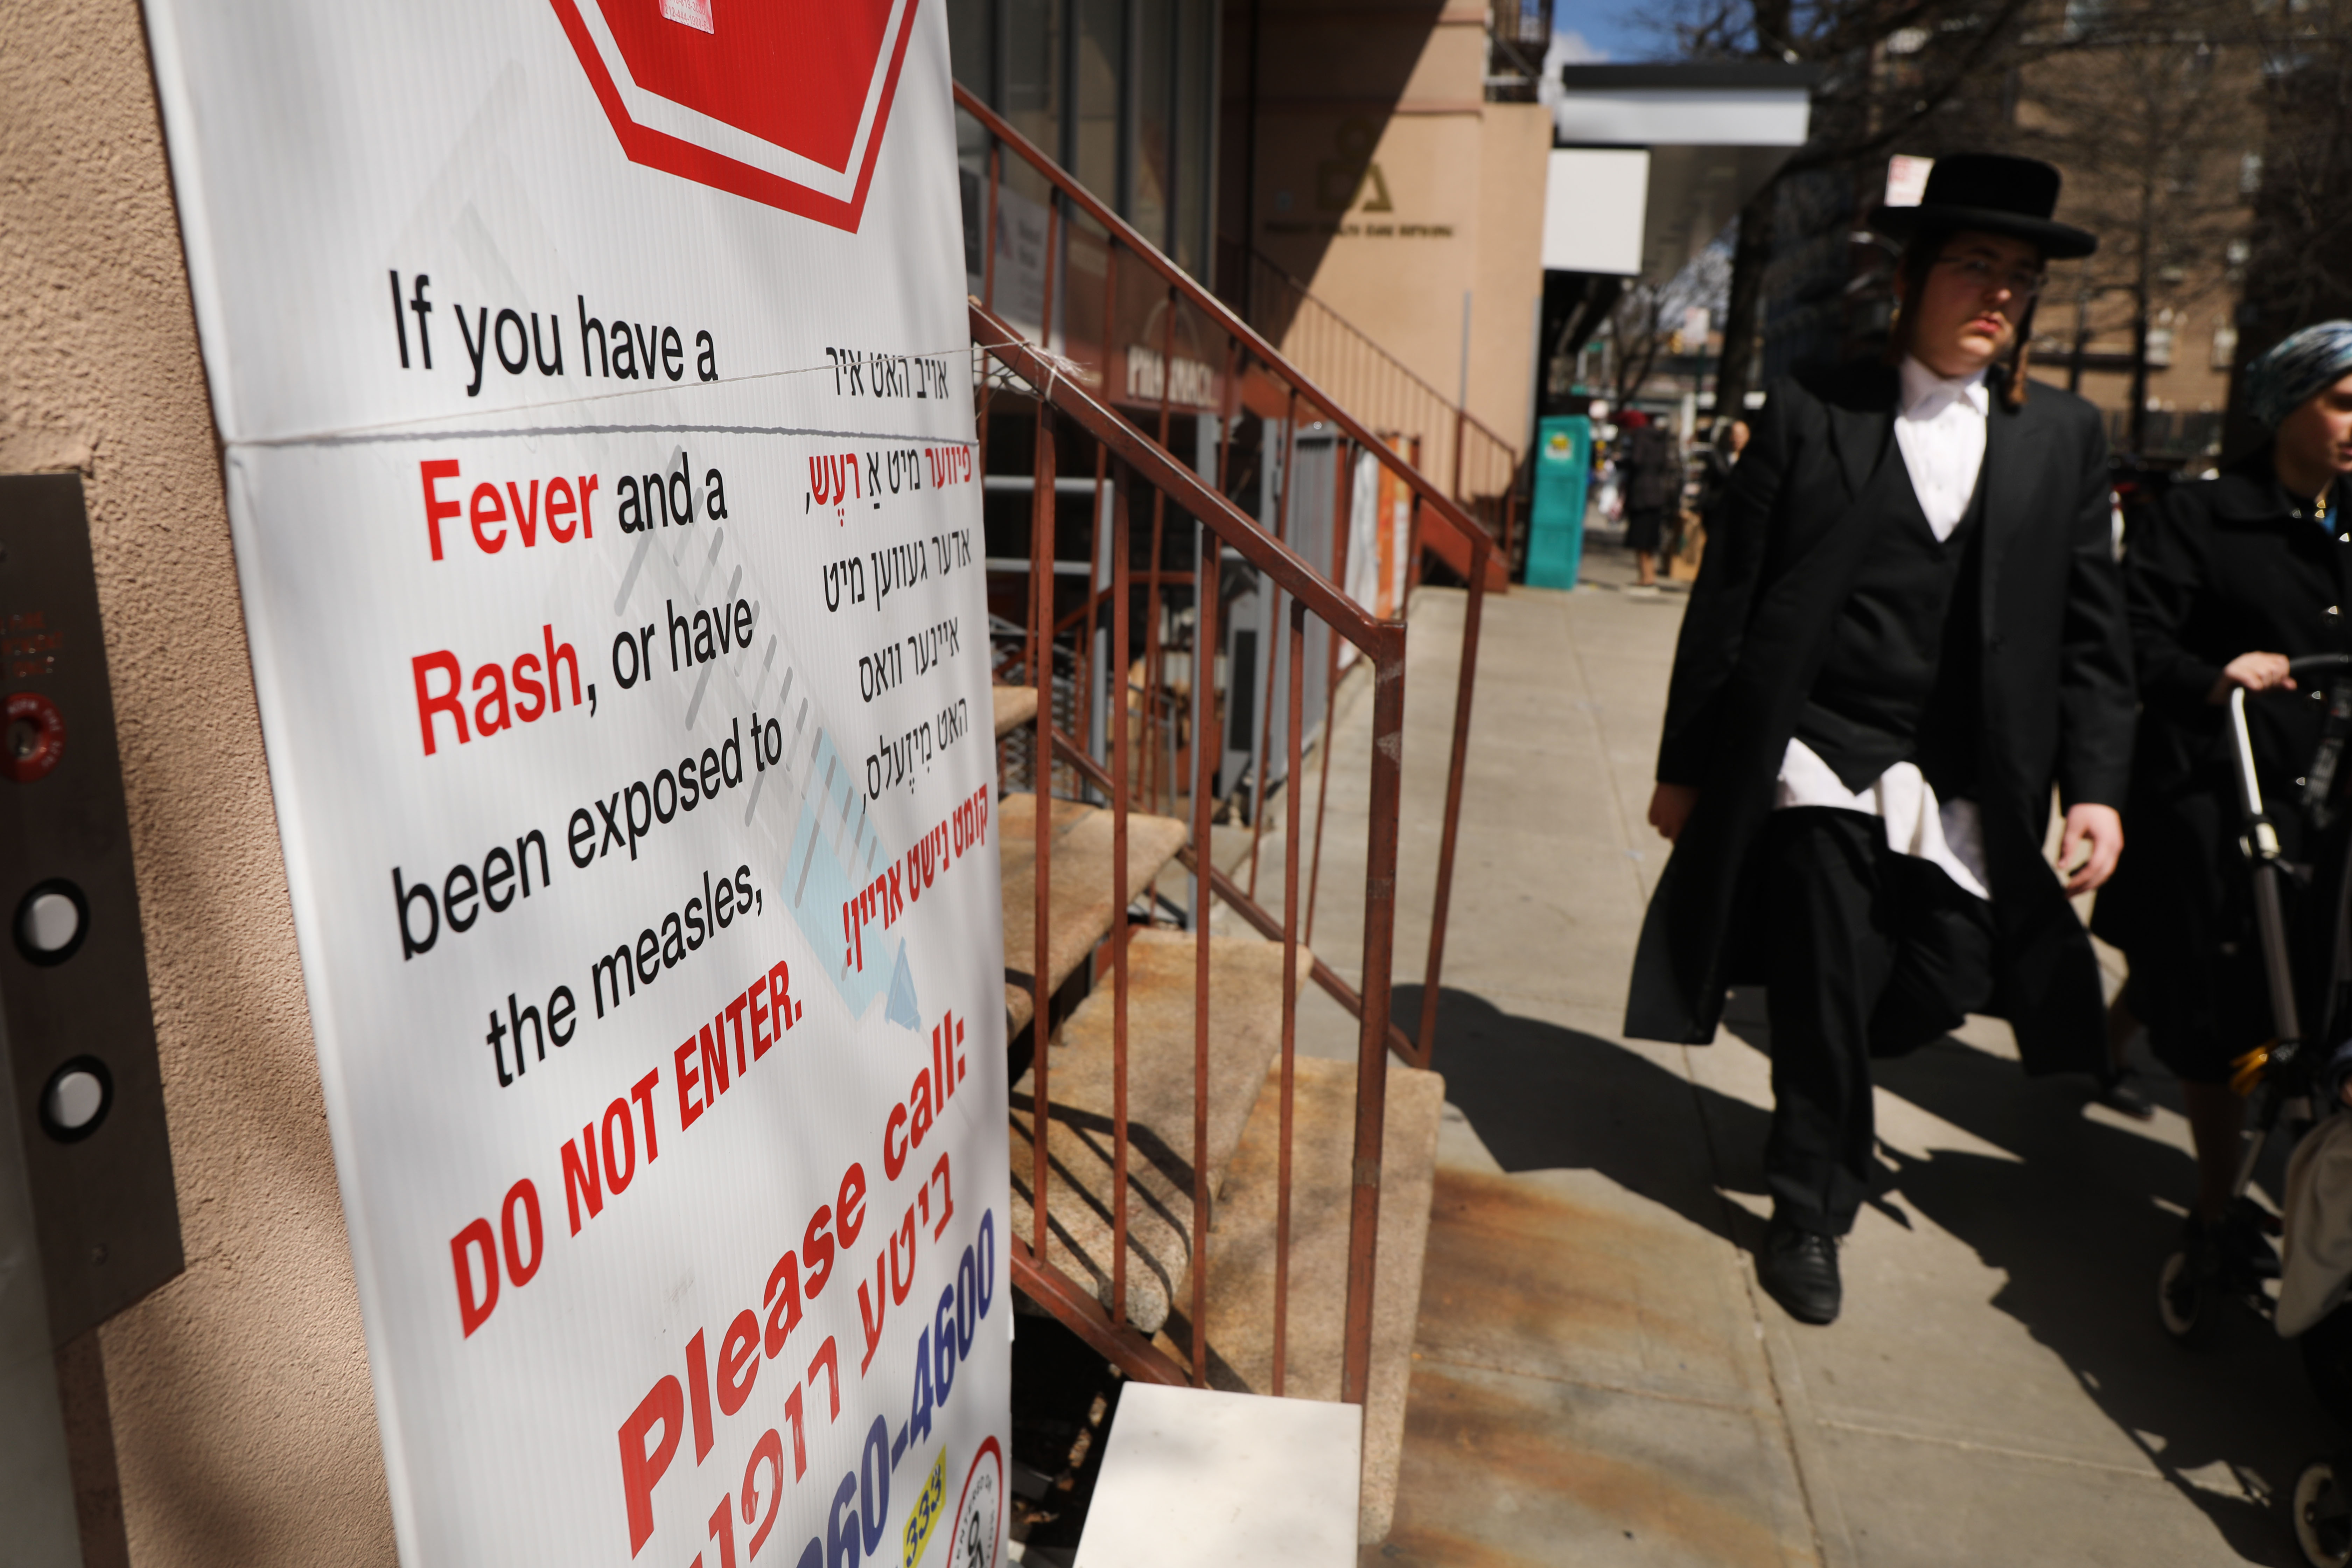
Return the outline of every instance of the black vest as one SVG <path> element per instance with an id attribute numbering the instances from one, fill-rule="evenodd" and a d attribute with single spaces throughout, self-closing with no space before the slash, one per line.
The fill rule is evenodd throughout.
<path id="1" fill-rule="evenodd" d="M 1935 539 L 1896 445 L 1879 465 L 1864 511 L 1876 535 L 1860 563 L 1795 732 L 1851 790 L 1861 791 L 1899 761 L 1916 762 L 1940 800 L 1975 796 L 1975 754 L 1980 721 L 1982 476 L 1959 525 L 1945 542 Z"/>

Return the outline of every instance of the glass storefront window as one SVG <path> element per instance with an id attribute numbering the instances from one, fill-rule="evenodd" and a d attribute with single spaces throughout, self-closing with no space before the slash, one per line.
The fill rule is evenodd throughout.
<path id="1" fill-rule="evenodd" d="M 995 63 L 993 44 L 992 8 L 988 0 L 960 0 L 949 6 L 951 70 L 955 80 L 983 99 L 993 100 L 995 93 Z"/>
<path id="2" fill-rule="evenodd" d="M 1216 0 L 948 0 L 953 69 L 957 80 L 980 96 L 1188 270 L 1205 278 L 1210 258 Z M 967 150 L 967 165 L 980 172 L 978 142 Z M 1024 184 L 1008 169 L 1009 184 Z"/>
<path id="3" fill-rule="evenodd" d="M 1073 132 L 1075 145 L 1066 152 L 1065 163 L 1083 184 L 1126 216 L 1128 202 L 1119 177 L 1123 130 L 1121 110 L 1126 86 L 1126 0 L 1076 0 L 1080 15 L 1073 65 L 1075 109 Z"/>
<path id="4" fill-rule="evenodd" d="M 1134 0 L 1139 25 L 1136 55 L 1136 136 L 1131 204 L 1127 216 L 1144 235 L 1164 249 L 1172 249 L 1168 224 L 1174 127 L 1171 103 L 1177 52 L 1173 46 L 1174 0 Z"/>
<path id="5" fill-rule="evenodd" d="M 1175 164 L 1175 216 L 1171 254 L 1187 271 L 1206 279 L 1209 246 L 1207 204 L 1212 150 L 1211 132 L 1215 107 L 1213 55 L 1215 16 L 1214 0 L 1178 0 L 1177 69 L 1174 100 L 1178 121 Z"/>
<path id="6" fill-rule="evenodd" d="M 1002 94 L 996 107 L 1018 132 L 1045 149 L 1053 150 L 1060 147 L 1062 110 L 1063 6 L 1060 0 L 996 0 L 1003 22 L 999 40 L 1003 65 Z"/>

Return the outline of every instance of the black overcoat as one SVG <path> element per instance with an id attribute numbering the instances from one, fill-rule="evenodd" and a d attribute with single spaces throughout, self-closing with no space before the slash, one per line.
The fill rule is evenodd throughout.
<path id="1" fill-rule="evenodd" d="M 1875 521 L 1860 504 L 1880 463 L 1901 460 L 1893 424 L 1900 384 L 1892 366 L 1846 365 L 1775 384 L 1738 469 L 1682 624 L 1657 772 L 1660 782 L 1695 786 L 1700 795 L 1651 901 L 1637 952 L 1625 1025 L 1630 1037 L 1690 1043 L 1712 1039 L 1728 984 L 1762 979 L 1748 871 L 1770 811 L 1779 769 Z M 2090 941 L 2041 852 L 2053 782 L 2066 803 L 2123 804 L 2129 774 L 2135 702 L 2121 584 L 2113 552 L 2105 441 L 2098 411 L 2081 398 L 2037 383 L 2021 409 L 2006 407 L 1996 374 L 1982 474 L 1980 811 L 1996 923 L 1994 1012 L 2011 1020 L 2029 1071 L 2094 1070 L 2101 1062 L 2104 1009 Z"/>
<path id="2" fill-rule="evenodd" d="M 2272 1027 L 2260 987 L 2223 984 L 2224 953 L 2250 949 L 2252 915 L 2223 706 L 2209 700 L 2227 662 L 2243 653 L 2263 650 L 2294 658 L 2352 650 L 2352 528 L 2319 526 L 2309 507 L 2281 489 L 2267 446 L 2209 480 L 2175 486 L 2132 534 L 2126 568 L 2126 601 L 2143 704 L 2125 826 L 2132 851 L 2100 899 L 2093 930 L 2130 955 L 2140 1005 L 2157 1003 L 2186 1034 L 2215 1037 L 2222 1058 L 2264 1037 Z M 2248 696 L 2249 730 L 2263 794 L 2291 860 L 2322 858 L 2337 845 L 2309 842 L 2296 802 L 2320 738 L 2333 675 Z M 2325 924 L 2297 936 L 2325 940 Z M 2334 875 L 2321 879 L 2332 906 Z"/>
<path id="3" fill-rule="evenodd" d="M 1660 510 L 1671 508 L 1678 497 L 1680 477 L 1675 440 L 1671 431 L 1662 426 L 1651 423 L 1629 432 L 1626 458 L 1627 477 L 1625 505 L 1632 510 Z"/>

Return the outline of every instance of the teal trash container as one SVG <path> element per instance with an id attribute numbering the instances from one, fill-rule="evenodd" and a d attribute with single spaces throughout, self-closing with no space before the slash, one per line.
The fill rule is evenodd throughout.
<path id="1" fill-rule="evenodd" d="M 1573 588 L 1578 581 L 1591 455 L 1591 421 L 1585 416 L 1547 417 L 1539 421 L 1532 510 L 1525 580 L 1531 586 Z"/>

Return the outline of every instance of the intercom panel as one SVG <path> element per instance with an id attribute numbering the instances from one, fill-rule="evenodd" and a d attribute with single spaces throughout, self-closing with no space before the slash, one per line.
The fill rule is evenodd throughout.
<path id="1" fill-rule="evenodd" d="M 0 909 L 8 924 L 0 946 L 0 1042 L 11 1077 L 41 1252 L 50 1333 L 58 1344 L 96 1325 L 177 1274 L 184 1261 L 121 771 L 85 505 L 79 474 L 0 476 Z"/>

